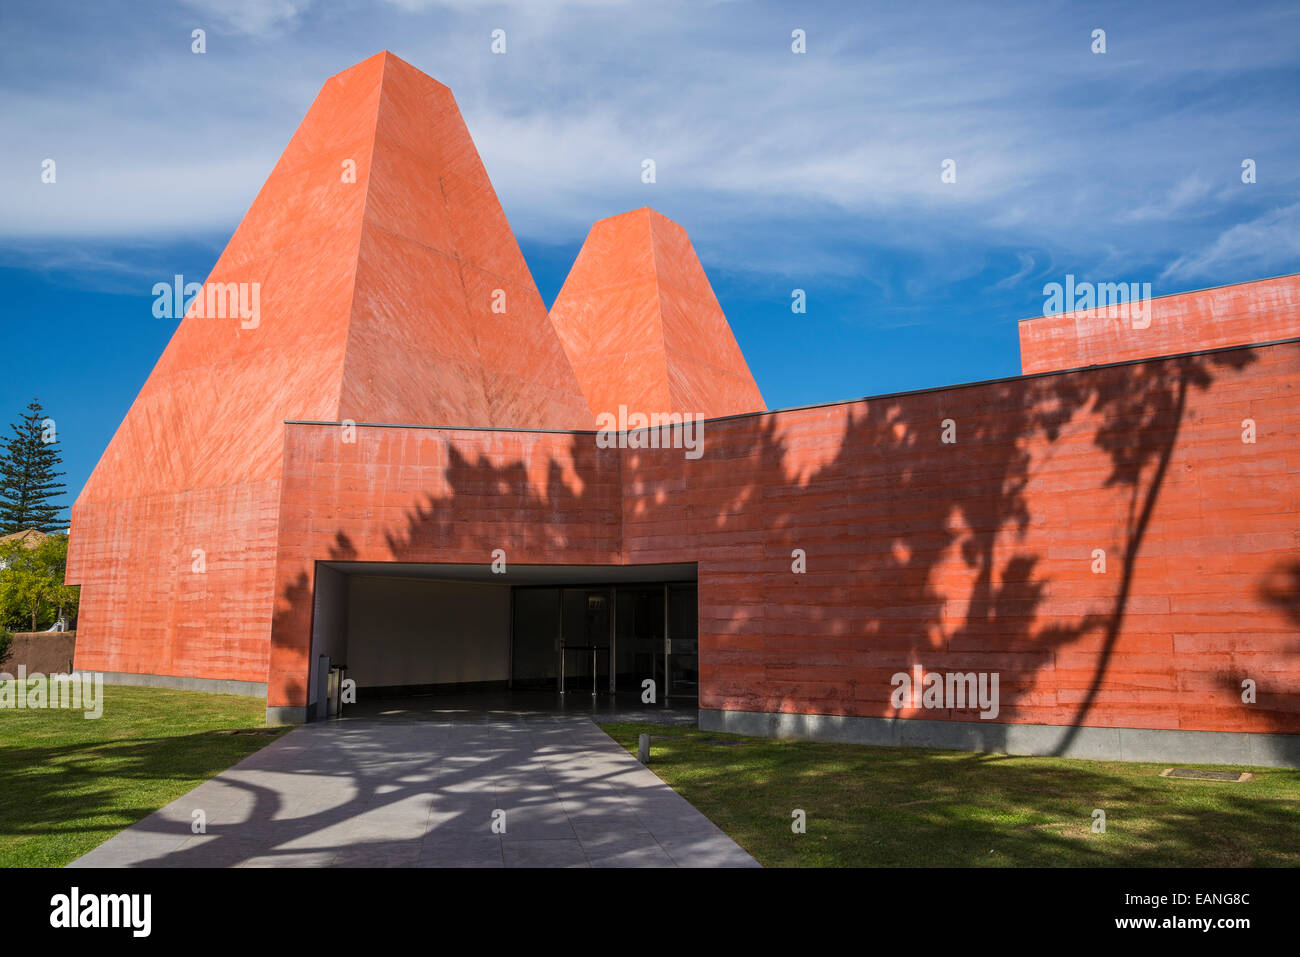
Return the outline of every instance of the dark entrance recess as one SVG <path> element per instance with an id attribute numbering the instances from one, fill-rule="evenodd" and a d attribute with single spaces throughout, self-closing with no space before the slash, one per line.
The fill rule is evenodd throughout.
<path id="1" fill-rule="evenodd" d="M 336 664 L 344 661 L 366 701 L 423 696 L 498 696 L 480 706 L 490 709 L 529 701 L 528 707 L 585 708 L 599 700 L 602 707 L 645 709 L 643 682 L 655 682 L 655 704 L 669 711 L 692 712 L 698 700 L 698 607 L 695 563 L 604 566 L 514 564 L 500 574 L 485 564 L 375 563 L 317 563 L 312 625 L 313 660 L 323 657 Z M 310 701 L 317 702 L 329 687 L 316 668 L 311 676 Z M 557 696 L 563 671 L 565 693 Z"/>
<path id="2" fill-rule="evenodd" d="M 512 593 L 511 688 L 561 690 L 561 673 L 565 694 L 613 694 L 641 697 L 645 680 L 654 680 L 658 701 L 698 697 L 698 646 L 697 585 L 691 582 L 572 587 L 516 586 Z"/>

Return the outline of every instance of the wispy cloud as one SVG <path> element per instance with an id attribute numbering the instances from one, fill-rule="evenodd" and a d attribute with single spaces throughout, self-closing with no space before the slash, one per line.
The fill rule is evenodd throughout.
<path id="1" fill-rule="evenodd" d="M 205 19 L 195 24 L 197 28 L 207 29 L 208 24 L 215 24 L 222 32 L 253 37 L 275 36 L 289 31 L 296 27 L 303 14 L 313 6 L 313 0 L 182 0 L 183 4 Z"/>
<path id="2" fill-rule="evenodd" d="M 1205 248 L 1177 259 L 1164 270 L 1161 278 L 1187 279 L 1226 269 L 1262 277 L 1281 266 L 1289 271 L 1300 267 L 1300 201 L 1284 208 L 1273 210 L 1250 221 L 1232 226 Z"/>
<path id="3" fill-rule="evenodd" d="M 1185 213 L 1201 205 L 1211 192 L 1212 186 L 1196 172 L 1181 179 L 1163 195 L 1154 200 L 1122 213 L 1118 217 L 1121 222 L 1165 221 Z"/>
<path id="4" fill-rule="evenodd" d="M 1035 259 L 1031 254 L 1023 253 L 1016 253 L 1020 266 L 1016 272 L 994 284 L 993 289 L 1014 289 L 1026 278 L 1034 272 L 1035 266 Z"/>
<path id="5" fill-rule="evenodd" d="M 1273 228 L 1270 213 L 1300 201 L 1300 170 L 1290 161 L 1300 143 L 1292 118 L 1300 107 L 1300 10 L 1291 5 L 1101 4 L 1086 15 L 1038 3 L 881 7 L 863 21 L 858 5 L 700 4 L 669 0 L 651 6 L 582 0 L 554 4 L 405 0 L 327 5 L 295 0 L 266 3 L 189 0 L 177 13 L 138 27 L 110 57 L 105 37 L 85 30 L 55 44 L 43 24 L 11 18 L 17 48 L 46 35 L 40 63 L 50 82 L 32 83 L 33 60 L 20 55 L 0 67 L 0 120 L 8 139 L 0 164 L 0 241 L 66 237 L 91 242 L 133 237 L 229 235 L 326 76 L 387 47 L 453 88 L 516 232 L 545 242 L 580 238 L 594 219 L 650 203 L 678 220 L 729 269 L 863 271 L 863 239 L 941 262 L 975 247 L 1032 249 L 1077 274 L 1111 261 L 1184 280 L 1225 267 L 1279 272 L 1294 264 L 1294 247 L 1284 237 L 1248 257 L 1245 237 Z M 190 54 L 188 34 L 197 15 L 225 35 L 201 55 Z M 1267 159 L 1268 178 L 1245 190 L 1237 179 L 1244 156 Z M 60 163 L 57 187 L 39 183 L 39 163 L 48 156 Z M 792 54 L 789 35 L 795 26 L 807 31 L 808 53 Z M 1107 28 L 1108 53 L 1089 52 L 1090 31 Z M 490 53 L 490 32 L 507 30 L 507 55 Z M 640 162 L 655 159 L 658 183 L 640 183 Z M 131 19 L 121 0 L 105 3 L 105 16 Z M 1030 274 L 1022 267 L 994 288 L 1010 289 Z M 955 161 L 956 182 L 941 181 L 941 163 Z M 793 229 L 807 240 L 775 255 Z"/>

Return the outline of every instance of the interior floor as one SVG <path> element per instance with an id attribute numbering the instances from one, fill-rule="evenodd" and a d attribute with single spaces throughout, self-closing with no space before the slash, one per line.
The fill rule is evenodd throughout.
<path id="1" fill-rule="evenodd" d="M 599 695 L 593 698 L 589 691 L 576 691 L 560 695 L 552 691 L 523 690 L 476 693 L 451 693 L 389 697 L 367 697 L 363 689 L 356 704 L 344 706 L 342 720 L 353 718 L 398 717 L 441 719 L 502 716 L 509 717 L 561 714 L 588 716 L 597 721 L 648 722 L 679 725 L 695 725 L 699 708 L 693 699 L 670 699 L 668 703 L 643 704 L 638 695 Z"/>

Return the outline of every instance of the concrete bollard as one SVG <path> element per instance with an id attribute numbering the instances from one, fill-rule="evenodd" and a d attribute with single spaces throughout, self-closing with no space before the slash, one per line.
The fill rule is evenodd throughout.
<path id="1" fill-rule="evenodd" d="M 639 735 L 638 744 L 638 760 L 643 764 L 648 764 L 650 755 L 650 738 L 649 734 L 644 733 Z"/>

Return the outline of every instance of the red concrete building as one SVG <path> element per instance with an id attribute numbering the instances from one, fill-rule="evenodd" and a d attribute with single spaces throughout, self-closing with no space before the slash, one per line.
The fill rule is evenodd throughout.
<path id="1" fill-rule="evenodd" d="M 1111 758 L 1300 766 L 1300 275 L 1151 300 L 1140 323 L 1095 308 L 1021 323 L 1022 377 L 768 412 L 683 228 L 647 208 L 596 223 L 548 316 L 450 91 L 386 52 L 328 80 L 209 277 L 205 289 L 256 290 L 256 310 L 187 313 L 74 506 L 67 580 L 83 586 L 75 665 L 113 680 L 265 695 L 269 720 L 305 721 L 321 697 L 320 661 L 344 662 L 363 693 L 468 688 L 576 688 L 697 699 L 702 727 L 736 732 Z"/>

